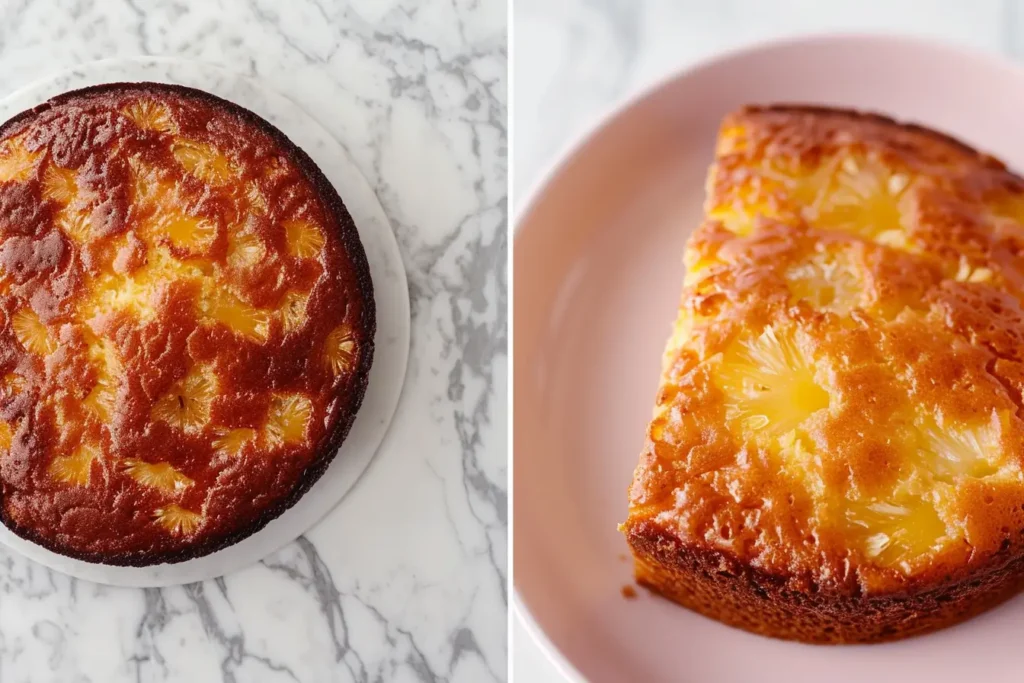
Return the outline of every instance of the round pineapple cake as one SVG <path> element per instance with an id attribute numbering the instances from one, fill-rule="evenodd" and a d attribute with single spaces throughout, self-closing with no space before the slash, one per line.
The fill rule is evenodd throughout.
<path id="1" fill-rule="evenodd" d="M 311 159 L 274 127 L 251 112 L 201 91 L 168 84 L 109 84 L 63 94 L 0 125 L 0 518 L 13 532 L 58 553 L 88 561 L 134 566 L 189 560 L 243 539 L 292 506 L 323 473 L 350 429 L 365 393 L 373 352 L 375 310 L 368 264 L 354 224 L 340 198 Z"/>

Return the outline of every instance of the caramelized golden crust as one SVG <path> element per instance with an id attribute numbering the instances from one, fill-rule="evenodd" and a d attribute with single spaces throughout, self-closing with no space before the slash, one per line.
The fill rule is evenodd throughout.
<path id="1" fill-rule="evenodd" d="M 817 642 L 862 642 L 899 637 L 940 627 L 978 611 L 1018 588 L 1024 556 L 1024 426 L 1021 410 L 1024 369 L 1024 182 L 997 161 L 943 135 L 876 116 L 817 107 L 745 108 L 724 121 L 708 183 L 706 219 L 688 243 L 685 260 L 688 268 L 679 316 L 664 356 L 661 388 L 630 494 L 630 515 L 624 526 L 642 583 L 704 613 L 760 633 Z"/>
<path id="2" fill-rule="evenodd" d="M 250 535 L 293 504 L 323 472 L 349 430 L 364 393 L 373 350 L 374 306 L 368 267 L 356 230 L 339 197 L 311 160 L 267 122 L 233 104 L 193 89 L 155 84 L 115 84 L 67 93 L 0 125 L 0 478 L 3 522 L 16 533 L 69 556 L 115 564 L 174 562 L 207 553 Z"/>

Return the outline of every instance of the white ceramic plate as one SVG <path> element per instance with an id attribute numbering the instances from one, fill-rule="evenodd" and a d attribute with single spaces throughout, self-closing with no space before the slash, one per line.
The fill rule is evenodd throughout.
<path id="1" fill-rule="evenodd" d="M 217 67 L 178 60 L 153 58 L 95 62 L 46 79 L 19 90 L 0 101 L 0 121 L 39 104 L 60 93 L 101 83 L 145 81 L 178 84 L 200 89 L 236 103 L 265 118 L 310 155 L 338 191 L 355 222 L 369 262 L 377 310 L 375 354 L 364 401 L 352 429 L 330 466 L 309 491 L 294 505 L 260 531 L 220 551 L 184 562 L 143 567 L 117 567 L 67 558 L 21 538 L 0 525 L 0 542 L 46 567 L 80 578 L 111 585 L 156 587 L 210 579 L 251 565 L 300 536 L 328 513 L 356 483 L 376 452 L 394 415 L 404 380 L 410 340 L 410 314 L 407 282 L 400 252 L 387 218 L 374 193 L 339 142 L 297 104 L 258 81 Z M 322 116 L 333 113 L 329 102 L 323 102 Z"/>

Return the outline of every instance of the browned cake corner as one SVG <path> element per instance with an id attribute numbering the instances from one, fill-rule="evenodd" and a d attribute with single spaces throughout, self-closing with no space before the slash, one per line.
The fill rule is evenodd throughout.
<path id="1" fill-rule="evenodd" d="M 661 386 L 630 494 L 629 516 L 624 526 L 640 583 L 708 616 L 761 634 L 813 642 L 871 642 L 904 637 L 944 627 L 985 609 L 1018 591 L 1024 577 L 1024 425 L 1020 416 L 1024 380 L 1024 183 L 1001 163 L 941 134 L 876 116 L 821 108 L 780 106 L 744 109 L 724 120 L 708 182 L 706 219 L 689 241 L 684 260 L 688 269 L 678 318 L 664 355 Z"/>
<path id="2" fill-rule="evenodd" d="M 375 312 L 369 268 L 355 227 L 339 196 L 310 158 L 265 120 L 227 101 L 184 87 L 143 83 L 106 85 L 67 93 L 0 125 L 0 518 L 16 533 L 64 555 L 111 564 L 138 565 L 179 561 L 205 554 L 249 536 L 295 503 L 322 474 L 350 429 L 365 392 L 373 351 Z"/>

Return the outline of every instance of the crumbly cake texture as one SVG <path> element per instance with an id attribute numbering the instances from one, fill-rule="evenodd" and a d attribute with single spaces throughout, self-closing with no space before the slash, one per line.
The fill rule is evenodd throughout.
<path id="1" fill-rule="evenodd" d="M 677 321 L 663 357 L 662 378 L 647 438 L 630 491 L 629 517 L 622 528 L 633 550 L 638 582 L 707 616 L 765 635 L 814 642 L 870 642 L 900 638 L 946 626 L 985 609 L 1019 590 L 1024 576 L 1024 429 L 1021 411 L 1024 367 L 1024 182 L 996 160 L 943 135 L 875 115 L 810 107 L 778 106 L 745 109 L 724 120 L 708 181 L 705 219 L 688 243 L 684 259 L 688 270 Z"/>
<path id="2" fill-rule="evenodd" d="M 88 561 L 137 566 L 197 558 L 249 536 L 295 503 L 324 472 L 351 427 L 364 394 L 373 353 L 375 310 L 368 264 L 354 224 L 336 192 L 311 159 L 269 123 L 239 106 L 194 89 L 150 83 L 104 85 L 63 94 L 0 125 L 0 517 L 13 532 L 56 552 Z"/>

